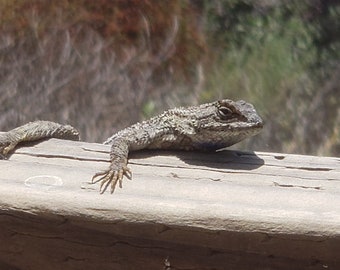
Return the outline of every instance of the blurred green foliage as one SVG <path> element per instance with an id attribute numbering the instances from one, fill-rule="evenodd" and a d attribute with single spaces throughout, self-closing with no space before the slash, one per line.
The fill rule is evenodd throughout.
<path id="1" fill-rule="evenodd" d="M 340 36 L 339 29 L 340 7 L 338 1 L 288 1 L 284 2 L 222 0 L 218 1 L 206 1 L 204 6 L 207 18 L 206 31 L 208 35 L 208 48 L 213 48 L 210 67 L 207 71 L 207 91 L 202 93 L 202 100 L 209 100 L 216 97 L 230 97 L 234 99 L 241 98 L 252 101 L 266 120 L 266 128 L 261 138 L 266 144 L 261 142 L 261 148 L 276 151 L 337 155 L 340 149 L 339 126 L 339 85 L 334 79 L 340 68 Z"/>

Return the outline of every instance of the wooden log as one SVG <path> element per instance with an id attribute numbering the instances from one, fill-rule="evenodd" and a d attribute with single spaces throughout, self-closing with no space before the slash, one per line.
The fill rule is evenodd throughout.
<path id="1" fill-rule="evenodd" d="M 124 180 L 122 189 L 117 188 L 113 195 L 107 192 L 101 196 L 98 191 L 99 187 L 89 183 L 94 173 L 104 169 L 109 165 L 109 146 L 97 144 L 51 139 L 17 149 L 8 160 L 0 160 L 0 269 L 10 270 L 21 269 L 148 269 L 340 269 L 340 158 L 268 153 L 250 153 L 228 150 L 215 153 L 152 151 L 142 151 L 131 154 L 129 165 L 133 172 L 133 181 Z"/>

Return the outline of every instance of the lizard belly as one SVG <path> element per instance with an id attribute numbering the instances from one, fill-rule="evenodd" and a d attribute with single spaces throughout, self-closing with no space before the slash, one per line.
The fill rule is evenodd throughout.
<path id="1" fill-rule="evenodd" d="M 204 138 L 187 136 L 185 135 L 176 135 L 170 134 L 172 135 L 167 135 L 160 138 L 155 139 L 151 144 L 146 147 L 148 149 L 157 149 L 178 150 L 182 150 L 189 151 L 193 150 L 206 151 L 215 151 L 222 148 L 229 146 L 230 145 L 226 144 L 222 138 L 220 139 L 216 138 L 216 140 L 204 140 Z"/>

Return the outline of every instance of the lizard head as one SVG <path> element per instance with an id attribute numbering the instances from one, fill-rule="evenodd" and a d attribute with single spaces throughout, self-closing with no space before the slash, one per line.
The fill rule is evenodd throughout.
<path id="1" fill-rule="evenodd" d="M 261 130 L 263 126 L 263 122 L 261 118 L 257 113 L 253 105 L 242 100 L 236 101 L 236 102 L 227 99 L 216 101 L 216 112 L 215 121 L 220 123 L 223 125 L 228 123 L 231 125 L 226 125 L 237 130 L 242 130 L 246 129 L 249 135 L 253 135 L 257 134 Z"/>
<path id="2" fill-rule="evenodd" d="M 244 139 L 255 135 L 259 133 L 263 127 L 263 122 L 261 118 L 257 113 L 253 105 L 242 100 L 236 101 L 225 99 L 210 103 L 201 105 L 199 116 L 196 123 L 197 128 L 196 131 L 198 136 L 195 140 L 198 147 L 205 150 L 215 150 L 230 146 Z"/>

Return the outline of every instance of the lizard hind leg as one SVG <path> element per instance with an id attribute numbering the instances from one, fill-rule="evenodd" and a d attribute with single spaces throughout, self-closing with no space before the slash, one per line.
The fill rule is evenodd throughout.
<path id="1" fill-rule="evenodd" d="M 4 141 L 0 140 L 0 159 L 7 159 L 9 155 L 9 153 L 13 151 L 18 143 L 16 141 L 6 140 Z"/>

